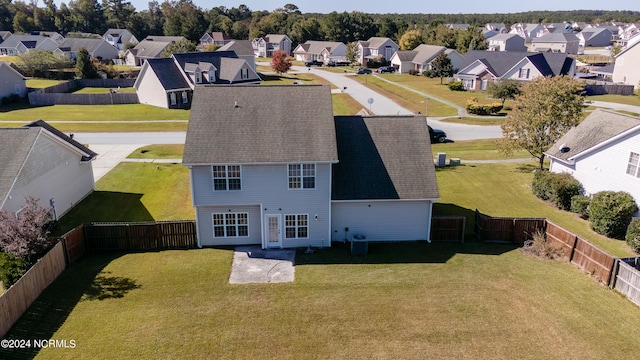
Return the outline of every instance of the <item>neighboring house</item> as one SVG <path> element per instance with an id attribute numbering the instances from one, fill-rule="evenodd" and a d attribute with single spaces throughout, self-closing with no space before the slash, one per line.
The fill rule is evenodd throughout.
<path id="1" fill-rule="evenodd" d="M 10 36 L 13 34 L 9 31 L 0 31 L 0 44 Z"/>
<path id="2" fill-rule="evenodd" d="M 488 39 L 488 51 L 503 51 L 526 52 L 527 48 L 525 45 L 525 40 L 521 36 L 514 34 L 503 33 L 494 36 Z"/>
<path id="3" fill-rule="evenodd" d="M 575 76 L 575 60 L 565 54 L 549 53 L 537 53 L 495 52 L 474 50 L 465 53 L 465 63 L 458 73 L 453 76 L 458 80 L 463 81 L 465 89 L 478 91 L 487 89 L 489 84 L 504 79 L 508 79 L 520 81 L 529 81 L 540 76 L 557 76 L 562 75 Z"/>
<path id="4" fill-rule="evenodd" d="M 211 45 L 215 45 L 217 47 L 221 47 L 233 40 L 232 38 L 227 35 L 223 32 L 207 32 L 200 38 L 198 48 L 202 49 L 207 46 Z"/>
<path id="5" fill-rule="evenodd" d="M 48 38 L 52 40 L 57 43 L 59 43 L 66 38 L 59 33 L 54 31 L 33 31 L 29 33 L 29 35 L 38 36 Z"/>
<path id="6" fill-rule="evenodd" d="M 67 38 L 61 42 L 58 48 L 53 52 L 55 53 L 64 54 L 67 58 L 75 60 L 80 49 L 82 48 L 86 49 L 92 58 L 104 60 L 114 59 L 118 59 L 118 49 L 103 39 L 81 38 Z"/>
<path id="7" fill-rule="evenodd" d="M 377 60 L 381 58 L 386 61 L 390 61 L 391 57 L 399 50 L 399 46 L 391 39 L 386 37 L 372 37 L 366 41 L 358 41 L 358 56 L 357 61 L 361 64 L 366 65 L 368 60 Z"/>
<path id="8" fill-rule="evenodd" d="M 537 37 L 540 37 L 549 34 L 573 33 L 574 29 L 571 23 L 552 23 L 548 24 L 544 24 L 542 29 L 538 31 Z"/>
<path id="9" fill-rule="evenodd" d="M 605 66 L 599 67 L 592 67 L 589 69 L 589 73 L 594 74 L 598 80 L 611 82 L 612 80 L 615 64 L 610 64 Z"/>
<path id="10" fill-rule="evenodd" d="M 518 35 L 525 39 L 525 43 L 530 43 L 533 39 L 537 37 L 540 31 L 545 29 L 543 25 L 539 24 L 525 23 L 518 23 L 511 26 L 509 33 Z"/>
<path id="11" fill-rule="evenodd" d="M 108 29 L 102 37 L 107 42 L 115 47 L 120 51 L 124 51 L 127 44 L 131 44 L 135 45 L 139 43 L 138 39 L 130 32 L 126 29 Z"/>
<path id="12" fill-rule="evenodd" d="M 181 36 L 160 36 L 150 35 L 145 38 L 142 40 L 152 41 L 167 42 L 172 43 L 181 41 L 185 41 L 187 40 L 185 37 Z"/>
<path id="13" fill-rule="evenodd" d="M 252 43 L 248 40 L 232 40 L 232 41 L 224 45 L 215 51 L 231 51 L 235 52 L 238 58 L 245 60 L 254 71 L 257 71 L 254 52 L 253 51 Z"/>
<path id="14" fill-rule="evenodd" d="M 618 44 L 624 48 L 628 46 L 633 42 L 637 42 L 637 40 L 640 35 L 640 24 L 632 23 L 624 27 L 622 31 L 620 31 L 619 36 L 617 40 L 617 44 Z M 632 39 L 637 39 L 634 41 Z"/>
<path id="15" fill-rule="evenodd" d="M 344 241 L 357 233 L 372 241 L 429 240 L 432 206 L 439 196 L 428 131 L 424 117 L 412 116 L 383 117 L 333 116 L 330 87 L 326 85 L 294 86 L 262 86 L 200 86 L 196 88 L 186 139 L 183 164 L 190 168 L 193 204 L 195 208 L 199 246 L 258 244 L 264 248 L 329 247 L 332 241 Z"/>
<path id="16" fill-rule="evenodd" d="M 124 56 L 125 64 L 131 66 L 142 66 L 146 60 L 151 59 L 161 58 L 163 53 L 169 45 L 175 42 L 186 40 L 184 37 L 170 37 L 173 38 L 177 38 L 177 40 L 167 39 L 163 39 L 149 40 L 147 37 L 133 48 L 126 50 Z"/>
<path id="17" fill-rule="evenodd" d="M 252 46 L 254 53 L 256 57 L 273 57 L 273 54 L 277 51 L 284 51 L 286 55 L 291 55 L 291 50 L 292 42 L 288 36 L 283 34 L 268 34 L 266 35 L 252 40 Z"/>
<path id="18" fill-rule="evenodd" d="M 320 41 L 310 40 L 297 46 L 293 52 L 295 59 L 299 61 L 305 61 L 318 60 L 326 63 L 331 60 L 340 61 L 346 60 L 345 56 L 346 52 L 346 45 L 340 42 Z"/>
<path id="19" fill-rule="evenodd" d="M 487 23 L 483 29 L 484 30 L 497 32 L 495 33 L 499 34 L 507 34 L 508 30 L 504 23 Z"/>
<path id="20" fill-rule="evenodd" d="M 26 82 L 26 78 L 22 74 L 12 67 L 12 64 L 8 62 L 4 62 L 0 61 L 0 98 L 7 97 L 16 94 L 23 98 L 26 96 L 27 92 Z"/>
<path id="21" fill-rule="evenodd" d="M 47 37 L 36 35 L 13 34 L 1 43 L 0 44 L 0 55 L 17 55 L 30 50 L 49 51 L 53 51 L 59 47 L 58 43 Z"/>
<path id="22" fill-rule="evenodd" d="M 531 51 L 536 52 L 548 52 L 570 54 L 577 54 L 579 49 L 579 44 L 580 42 L 577 36 L 571 33 L 550 33 L 532 40 L 531 45 Z"/>
<path id="23" fill-rule="evenodd" d="M 615 57 L 615 64 L 612 76 L 612 82 L 632 85 L 637 89 L 639 88 L 640 76 L 640 67 L 637 65 L 640 64 L 640 42 L 636 42 L 626 48 Z"/>
<path id="24" fill-rule="evenodd" d="M 214 52 L 200 52 L 181 54 L 173 54 L 171 58 L 149 59 L 144 63 L 134 84 L 140 103 L 166 108 L 190 108 L 194 87 L 199 84 L 236 84 L 257 83 L 262 80 L 255 71 L 245 60 L 241 59 L 232 51 L 218 51 Z"/>
<path id="25" fill-rule="evenodd" d="M 561 138 L 545 154 L 551 158 L 550 171 L 558 173 L 569 173 L 582 184 L 586 194 L 590 195 L 602 191 L 624 191 L 630 193 L 638 204 L 640 204 L 640 118 L 604 109 L 596 109 L 576 127 L 570 130 Z"/>
<path id="26" fill-rule="evenodd" d="M 398 51 L 392 56 L 390 61 L 399 73 L 409 73 L 412 69 L 420 73 L 427 70 L 431 70 L 431 64 L 440 53 L 444 52 L 450 58 L 454 70 L 459 69 L 464 62 L 464 58 L 456 51 L 442 46 L 421 44 L 411 51 Z"/>
<path id="27" fill-rule="evenodd" d="M 579 40 L 579 47 L 605 47 L 611 44 L 613 38 L 613 34 L 611 32 L 608 28 L 586 28 L 576 35 Z"/>
<path id="28" fill-rule="evenodd" d="M 457 23 L 453 24 L 445 24 L 443 25 L 452 30 L 468 30 L 471 25 L 470 24 L 462 23 Z"/>
<path id="29" fill-rule="evenodd" d="M 53 204 L 56 217 L 61 216 L 94 190 L 94 180 L 91 162 L 97 154 L 43 121 L 40 120 L 18 128 L 0 128 L 0 210 L 5 210 L 9 212 L 19 212 L 24 205 L 26 197 L 30 196 L 38 199 L 41 206 L 49 208 Z"/>

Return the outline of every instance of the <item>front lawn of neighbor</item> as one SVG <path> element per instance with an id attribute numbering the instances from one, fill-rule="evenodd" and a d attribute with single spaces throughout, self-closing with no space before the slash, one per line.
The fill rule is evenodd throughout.
<path id="1" fill-rule="evenodd" d="M 28 78 L 26 81 L 26 86 L 29 88 L 44 88 L 54 86 L 59 84 L 65 82 L 64 80 L 57 80 L 38 78 Z"/>
<path id="2" fill-rule="evenodd" d="M 334 115 L 354 115 L 363 109 L 363 105 L 358 102 L 349 95 L 345 93 L 338 94 L 332 94 L 333 111 Z"/>
<path id="3" fill-rule="evenodd" d="M 446 153 L 448 158 L 459 158 L 464 163 L 465 160 L 487 160 L 518 159 L 531 158 L 531 155 L 526 151 L 522 150 L 516 151 L 508 156 L 501 153 L 498 148 L 497 143 L 497 139 L 483 139 L 481 140 L 459 140 L 452 143 L 436 143 L 432 144 L 432 150 L 434 155 L 441 153 Z"/>
<path id="4" fill-rule="evenodd" d="M 456 117 L 452 117 L 440 120 L 446 122 L 465 124 L 472 125 L 500 125 L 507 119 L 503 116 L 484 116 L 480 117 L 468 116 L 460 116 Z"/>
<path id="5" fill-rule="evenodd" d="M 161 145 L 150 145 L 142 147 L 130 154 L 127 158 L 150 159 L 182 159 L 184 150 L 184 144 L 163 144 Z"/>
<path id="6" fill-rule="evenodd" d="M 331 86 L 331 88 L 337 88 L 337 87 L 324 78 L 317 76 L 313 74 L 301 72 L 299 73 L 292 72 L 279 75 L 274 73 L 262 74 L 260 75 L 263 80 L 261 84 L 268 85 L 290 85 L 295 83 L 300 85 L 321 84 L 326 84 Z"/>
<path id="7" fill-rule="evenodd" d="M 638 307 L 617 293 L 599 284 L 572 265 L 529 257 L 510 246 L 472 243 L 462 244 L 430 244 L 418 243 L 370 244 L 368 256 L 352 257 L 344 244 L 305 255 L 300 250 L 296 258 L 295 281 L 291 283 L 232 285 L 228 283 L 233 253 L 228 249 L 205 249 L 91 256 L 71 265 L 40 297 L 10 333 L 9 338 L 45 338 L 74 340 L 77 345 L 74 349 L 46 348 L 37 353 L 36 359 L 82 358 L 87 359 L 497 359 L 601 359 L 632 358 L 640 351 L 638 323 L 640 319 Z M 11 354 L 0 348 L 0 357 L 32 358 L 38 350 L 28 348 Z"/>

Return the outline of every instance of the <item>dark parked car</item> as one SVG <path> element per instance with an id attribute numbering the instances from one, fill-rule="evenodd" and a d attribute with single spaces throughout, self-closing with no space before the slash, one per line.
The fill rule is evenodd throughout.
<path id="1" fill-rule="evenodd" d="M 392 66 L 383 66 L 377 69 L 378 74 L 379 73 L 391 73 L 395 72 L 395 68 Z"/>
<path id="2" fill-rule="evenodd" d="M 324 63 L 318 60 L 310 60 L 305 62 L 305 66 L 309 67 L 312 66 L 322 66 L 323 64 Z"/>
<path id="3" fill-rule="evenodd" d="M 430 126 L 428 124 L 428 129 L 430 134 L 431 142 L 432 143 L 443 143 L 446 141 L 447 137 L 446 133 L 443 131 L 439 129 L 434 129 Z"/>
<path id="4" fill-rule="evenodd" d="M 348 61 L 336 61 L 330 60 L 332 61 L 327 62 L 327 66 L 329 67 L 342 66 L 346 66 L 350 65 L 350 62 Z"/>
<path id="5" fill-rule="evenodd" d="M 372 70 L 367 68 L 359 68 L 356 72 L 356 74 L 371 74 L 372 72 Z"/>

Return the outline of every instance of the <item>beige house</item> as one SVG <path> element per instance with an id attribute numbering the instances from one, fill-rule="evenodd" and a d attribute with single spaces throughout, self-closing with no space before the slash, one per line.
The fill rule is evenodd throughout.
<path id="1" fill-rule="evenodd" d="M 358 41 L 358 57 L 357 61 L 361 64 L 366 65 L 368 60 L 375 60 L 381 58 L 385 59 L 386 61 L 390 61 L 393 54 L 399 50 L 399 46 L 391 39 L 386 37 L 372 37 L 365 41 Z"/>
<path id="2" fill-rule="evenodd" d="M 501 33 L 492 37 L 488 39 L 488 51 L 505 51 L 526 52 L 527 49 L 524 38 L 516 34 Z"/>
<path id="3" fill-rule="evenodd" d="M 548 52 L 570 54 L 577 54 L 579 49 L 580 40 L 577 36 L 571 33 L 550 33 L 537 38 L 536 38 L 531 41 L 531 50 L 534 52 Z"/>
<path id="4" fill-rule="evenodd" d="M 5 62 L 0 62 L 0 98 L 7 97 L 16 94 L 22 98 L 26 96 L 27 92 L 26 82 L 26 78 L 11 66 L 11 63 Z"/>
<path id="5" fill-rule="evenodd" d="M 215 51 L 231 51 L 235 52 L 238 58 L 245 60 L 254 71 L 256 71 L 256 66 L 255 57 L 252 44 L 249 40 L 232 40 L 232 41 L 224 45 Z"/>
<path id="6" fill-rule="evenodd" d="M 331 60 L 340 61 L 345 59 L 346 49 L 346 45 L 340 42 L 318 41 L 310 40 L 297 46 L 293 52 L 295 59 L 299 61 L 303 61 L 318 60 L 326 63 Z"/>
<path id="7" fill-rule="evenodd" d="M 615 65 L 612 77 L 613 82 L 632 85 L 637 89 L 640 87 L 639 83 L 640 81 L 640 67 L 637 65 L 640 64 L 640 42 L 636 42 L 629 46 L 615 57 Z"/>
<path id="8" fill-rule="evenodd" d="M 440 53 L 444 52 L 450 60 L 454 69 L 460 69 L 465 59 L 456 51 L 442 46 L 421 44 L 411 51 L 398 51 L 391 57 L 390 61 L 399 73 L 409 73 L 412 69 L 420 73 L 427 70 L 431 70 L 431 64 L 437 57 Z"/>

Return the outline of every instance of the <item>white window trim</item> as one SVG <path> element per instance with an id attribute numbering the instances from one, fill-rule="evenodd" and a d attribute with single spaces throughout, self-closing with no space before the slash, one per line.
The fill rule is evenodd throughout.
<path id="1" fill-rule="evenodd" d="M 309 214 L 284 214 L 284 239 L 309 239 Z M 295 224 L 292 226 L 287 226 L 287 216 L 295 216 Z M 301 228 L 306 228 L 306 237 L 298 237 L 298 230 Z M 293 228 L 295 232 L 295 236 L 291 237 L 287 236 L 287 228 Z M 306 225 L 301 226 L 299 222 L 299 216 L 306 216 Z"/>
<path id="2" fill-rule="evenodd" d="M 248 212 L 219 212 L 217 213 L 212 213 L 212 234 L 214 238 L 245 238 L 250 236 L 249 230 L 250 228 L 250 223 L 249 219 Z M 215 215 L 222 215 L 224 223 L 223 225 L 215 225 Z M 234 215 L 235 224 L 227 224 L 227 215 Z M 246 224 L 239 224 L 238 219 L 238 215 L 245 215 L 246 219 Z M 227 235 L 227 227 L 231 226 L 235 228 L 235 235 Z M 222 226 L 224 235 L 222 236 L 216 236 L 216 227 L 219 227 Z M 239 230 L 241 226 L 244 227 L 246 226 L 246 235 L 239 235 L 240 231 Z"/>
<path id="3" fill-rule="evenodd" d="M 175 92 L 171 92 L 170 95 L 170 101 L 171 105 L 176 105 L 177 103 L 177 97 Z"/>
<path id="4" fill-rule="evenodd" d="M 213 191 L 242 191 L 242 166 L 237 164 L 231 164 L 229 165 L 211 165 L 211 173 L 213 184 L 212 182 Z M 223 179 L 222 177 L 216 178 L 214 170 L 216 166 L 224 167 L 225 175 L 224 179 L 225 181 L 225 189 L 215 189 L 215 179 Z M 236 166 L 239 168 L 240 176 L 238 177 L 229 177 L 229 167 Z M 230 179 L 240 179 L 240 189 L 230 189 L 229 184 Z"/>
<path id="5" fill-rule="evenodd" d="M 287 182 L 287 186 L 289 190 L 315 190 L 317 186 L 316 187 L 317 181 L 317 167 L 315 163 L 296 163 L 292 164 L 288 164 L 286 167 Z M 313 176 L 314 182 L 313 187 L 304 187 L 304 165 L 313 165 Z M 299 167 L 300 176 L 290 176 L 289 171 L 289 166 L 295 166 Z M 291 187 L 291 178 L 298 178 L 301 187 Z"/>
<path id="6" fill-rule="evenodd" d="M 640 153 L 637 153 L 632 151 L 627 161 L 627 167 L 625 171 L 626 174 L 635 178 L 640 178 Z M 632 157 L 635 153 L 637 160 L 635 164 L 631 163 L 631 157 Z M 635 168 L 635 174 L 631 174 L 629 170 L 629 166 L 634 166 Z"/>
<path id="7" fill-rule="evenodd" d="M 186 91 L 183 91 L 182 94 L 182 102 L 183 104 L 187 104 L 188 102 L 188 95 Z"/>

